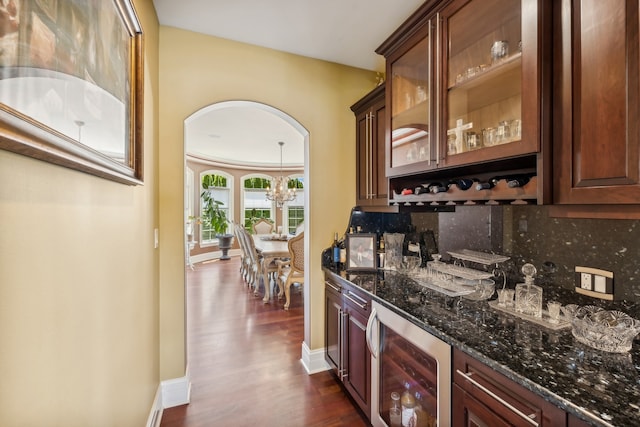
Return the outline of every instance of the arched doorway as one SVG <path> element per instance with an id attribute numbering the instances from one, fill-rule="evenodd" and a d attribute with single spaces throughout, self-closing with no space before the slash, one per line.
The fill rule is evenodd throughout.
<path id="1" fill-rule="evenodd" d="M 309 194 L 311 187 L 309 180 L 309 131 L 292 116 L 274 107 L 254 101 L 235 100 L 221 102 L 209 105 L 195 112 L 184 120 L 185 168 L 185 224 L 189 217 L 188 205 L 197 203 L 199 190 L 193 183 L 199 182 L 199 172 L 190 170 L 188 162 L 196 162 L 205 165 L 204 169 L 218 171 L 231 175 L 230 170 L 237 170 L 237 179 L 230 178 L 237 189 L 242 177 L 254 173 L 279 173 L 283 164 L 288 171 L 302 170 L 305 189 L 303 196 L 305 235 L 309 235 Z M 238 221 L 244 218 L 242 213 L 243 205 L 235 191 L 229 206 L 231 217 Z M 305 337 L 309 337 L 310 293 L 305 289 L 304 294 L 304 319 Z M 185 259 L 190 260 L 199 256 L 189 256 L 191 249 L 185 234 Z M 309 265 L 309 241 L 305 238 L 305 265 Z M 281 154 L 278 144 L 279 140 L 285 142 L 285 150 Z M 309 285 L 308 269 L 305 269 L 305 288 Z M 193 184 L 189 189 L 188 182 Z"/>

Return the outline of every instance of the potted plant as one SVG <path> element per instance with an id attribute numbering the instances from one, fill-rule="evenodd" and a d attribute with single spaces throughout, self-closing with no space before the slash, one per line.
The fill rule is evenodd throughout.
<path id="1" fill-rule="evenodd" d="M 203 202 L 202 215 L 201 215 L 203 223 L 214 231 L 219 241 L 219 247 L 222 252 L 221 260 L 226 260 L 230 259 L 228 252 L 232 245 L 233 238 L 233 234 L 228 234 L 227 232 L 229 224 L 225 211 L 221 210 L 220 207 L 223 203 L 221 201 L 215 200 L 210 189 L 209 188 L 205 188 L 201 195 Z"/>

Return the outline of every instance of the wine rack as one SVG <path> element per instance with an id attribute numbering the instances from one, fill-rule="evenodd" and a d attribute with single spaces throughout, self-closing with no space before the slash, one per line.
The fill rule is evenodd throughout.
<path id="1" fill-rule="evenodd" d="M 538 188 L 537 176 L 530 179 L 528 183 L 521 187 L 509 187 L 506 180 L 502 179 L 492 188 L 478 190 L 474 187 L 466 190 L 462 190 L 455 184 L 450 184 L 446 192 L 432 193 L 410 194 L 404 195 L 394 189 L 392 189 L 391 196 L 389 201 L 390 205 L 403 206 L 438 205 L 451 204 L 455 205 L 460 204 L 468 205 L 483 204 L 537 204 Z M 408 187 L 413 193 L 414 188 Z"/>

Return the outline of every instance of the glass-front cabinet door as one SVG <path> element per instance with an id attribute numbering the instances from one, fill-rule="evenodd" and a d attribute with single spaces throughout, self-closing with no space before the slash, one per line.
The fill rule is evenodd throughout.
<path id="1" fill-rule="evenodd" d="M 540 151 L 540 101 L 541 73 L 538 66 L 538 36 L 541 21 L 538 0 L 461 0 L 452 2 L 442 13 L 443 21 L 443 124 L 442 137 L 447 166 L 490 160 Z"/>
<path id="2" fill-rule="evenodd" d="M 391 176 L 430 168 L 436 165 L 436 154 L 432 143 L 434 139 L 432 110 L 433 96 L 432 62 L 433 58 L 432 24 L 430 20 L 405 43 L 403 48 L 387 59 L 387 72 L 389 77 L 387 85 L 387 98 L 391 105 L 387 107 L 390 112 L 390 142 L 387 146 L 387 176 Z"/>

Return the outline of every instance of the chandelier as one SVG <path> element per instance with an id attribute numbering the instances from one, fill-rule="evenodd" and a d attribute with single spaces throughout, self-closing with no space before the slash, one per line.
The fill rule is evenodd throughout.
<path id="1" fill-rule="evenodd" d="M 296 188 L 288 188 L 290 180 L 290 178 L 283 175 L 282 170 L 282 151 L 284 142 L 280 141 L 278 143 L 280 147 L 280 176 L 275 177 L 272 181 L 271 186 L 266 188 L 266 199 L 275 202 L 278 208 L 282 208 L 286 202 L 293 201 L 296 197 Z"/>

